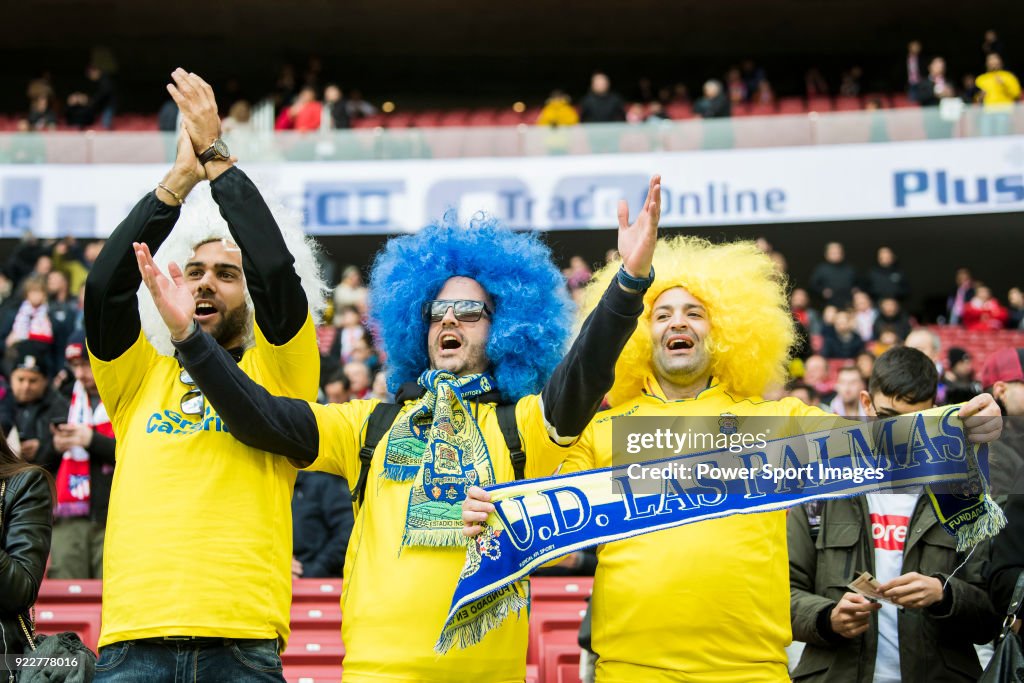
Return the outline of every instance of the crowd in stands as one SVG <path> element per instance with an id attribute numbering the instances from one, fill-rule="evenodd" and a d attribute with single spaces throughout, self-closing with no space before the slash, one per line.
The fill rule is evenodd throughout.
<path id="1" fill-rule="evenodd" d="M 815 267 L 807 287 L 791 289 L 791 311 L 803 334 L 791 367 L 792 381 L 771 398 L 788 395 L 843 415 L 863 414 L 857 397 L 866 384 L 876 358 L 890 348 L 903 345 L 919 349 L 934 361 L 940 377 L 939 402 L 965 401 L 982 390 L 975 375 L 979 364 L 966 344 L 944 344 L 933 329 L 920 326 L 903 308 L 912 286 L 890 247 L 879 247 L 876 263 L 865 269 L 847 262 L 842 244 L 829 243 L 822 263 Z M 48 466 L 56 476 L 63 460 L 58 448 L 99 448 L 100 438 L 56 425 L 68 418 L 82 352 L 82 294 L 86 275 L 104 242 L 81 243 L 73 238 L 43 241 L 27 237 L 14 251 L 0 272 L 0 347 L 5 361 L 0 380 L 0 425 L 9 439 L 19 443 L 24 456 Z M 387 358 L 377 344 L 367 308 L 367 291 L 360 266 L 345 266 L 318 333 L 321 355 L 321 403 L 340 403 L 359 398 L 392 399 L 386 388 Z M 1004 307 L 984 284 L 961 267 L 949 297 L 947 316 L 951 339 L 1005 329 L 1024 330 L 1024 295 L 1018 286 L 1010 290 Z M 323 576 L 340 575 L 344 555 L 318 558 L 310 548 L 339 547 L 309 539 L 347 536 L 352 514 L 346 496 L 329 510 L 305 509 L 304 505 L 319 505 L 323 496 L 296 496 L 296 548 L 297 576 Z M 577 303 L 592 275 L 592 267 L 581 256 L 572 256 L 563 272 L 567 288 Z M 108 491 L 113 459 L 94 462 L 93 491 Z M 340 481 L 318 481 L 330 475 L 304 475 L 298 489 L 328 486 L 345 487 Z M 762 239 L 758 242 L 785 274 L 787 260 Z M 104 519 L 105 505 L 94 497 L 94 519 Z M 605 259 L 614 259 L 617 253 L 610 249 Z M 54 539 L 59 554 L 60 534 Z"/>
<path id="2" fill-rule="evenodd" d="M 890 92 L 870 91 L 868 87 L 889 79 L 868 79 L 863 68 L 855 63 L 830 79 L 817 67 L 810 67 L 804 75 L 802 92 L 778 96 L 765 68 L 749 57 L 726 69 L 723 75 L 707 79 L 695 98 L 683 82 L 657 84 L 647 77 L 640 77 L 625 96 L 616 91 L 606 73 L 594 72 L 588 90 L 575 105 L 567 89 L 553 90 L 541 110 L 528 109 L 517 101 L 512 118 L 480 114 L 478 123 L 471 114 L 451 118 L 460 125 L 519 123 L 535 123 L 548 126 L 569 126 L 581 123 L 627 122 L 634 123 L 696 117 L 707 118 L 804 112 L 808 107 L 815 111 L 873 109 L 915 105 L 933 106 L 948 98 L 997 110 L 1019 99 L 1021 92 L 1019 81 L 1004 65 L 1004 46 L 995 29 L 985 32 L 978 61 L 959 65 L 956 75 L 950 74 L 943 56 L 927 54 L 920 40 L 909 41 L 903 71 L 905 80 Z M 445 125 L 445 116 L 412 118 L 396 112 L 396 103 L 370 104 L 358 89 L 346 89 L 325 74 L 321 58 L 310 57 L 302 73 L 292 65 L 283 66 L 264 100 L 273 105 L 276 130 L 308 131 L 359 127 L 365 124 L 394 127 Z M 104 60 L 88 65 L 82 85 L 66 95 L 58 96 L 49 72 L 32 79 L 27 89 L 28 110 L 16 119 L 17 130 L 37 131 L 61 128 L 113 128 L 118 105 L 114 75 L 117 63 L 107 54 Z M 247 98 L 234 78 L 218 91 L 224 93 L 225 131 L 249 127 L 255 102 Z M 159 130 L 174 130 L 177 124 L 177 107 L 168 99 L 155 119 Z M 987 123 L 990 134 L 1004 133 L 1005 123 L 998 121 Z M 139 125 L 133 116 L 129 128 Z M 153 125 L 148 118 L 141 125 Z"/>

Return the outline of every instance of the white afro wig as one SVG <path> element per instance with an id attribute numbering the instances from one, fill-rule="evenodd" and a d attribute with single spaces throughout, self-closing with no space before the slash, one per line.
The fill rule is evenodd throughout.
<path id="1" fill-rule="evenodd" d="M 173 261 L 182 267 L 192 254 L 195 246 L 207 241 L 223 239 L 233 242 L 228 226 L 210 192 L 209 185 L 204 183 L 191 193 L 178 221 L 168 237 L 154 255 L 154 260 L 166 275 L 168 263 Z M 329 290 L 322 279 L 317 258 L 319 248 L 316 242 L 303 233 L 301 215 L 268 198 L 267 202 L 280 229 L 287 247 L 295 261 L 295 269 L 300 278 L 314 321 L 320 323 Z M 169 332 L 161 318 L 144 283 L 138 293 L 141 324 L 146 337 L 159 353 L 172 356 L 174 351 Z M 245 340 L 246 348 L 253 344 L 253 318 L 251 314 Z M 253 311 L 253 304 L 247 290 L 246 300 L 249 310 Z"/>

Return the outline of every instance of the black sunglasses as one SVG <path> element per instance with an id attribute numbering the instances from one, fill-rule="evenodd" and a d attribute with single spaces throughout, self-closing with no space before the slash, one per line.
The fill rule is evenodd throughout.
<path id="1" fill-rule="evenodd" d="M 192 387 L 182 397 L 180 401 L 180 409 L 183 414 L 193 416 L 202 416 L 205 411 L 205 401 L 202 393 L 190 376 L 187 370 L 183 368 L 178 376 L 180 381 L 185 384 Z"/>
<path id="2" fill-rule="evenodd" d="M 422 316 L 425 322 L 440 322 L 445 316 L 449 309 L 453 309 L 455 318 L 463 322 L 475 322 L 480 320 L 482 316 L 492 317 L 492 312 L 484 302 L 473 300 L 433 300 L 424 303 L 422 309 Z"/>

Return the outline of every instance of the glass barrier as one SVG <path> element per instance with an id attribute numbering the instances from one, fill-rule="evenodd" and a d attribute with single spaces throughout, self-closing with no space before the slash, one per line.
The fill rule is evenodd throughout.
<path id="1" fill-rule="evenodd" d="M 246 162 L 380 160 L 613 154 L 888 142 L 1024 134 L 1024 104 L 995 111 L 950 100 L 941 107 L 707 119 L 585 125 L 557 128 L 524 125 L 501 127 L 390 128 L 297 132 L 253 132 L 237 130 L 225 137 L 234 154 Z M 0 134 L 0 163 L 117 164 L 170 162 L 175 153 L 175 135 L 157 132 L 87 132 L 21 133 Z"/>

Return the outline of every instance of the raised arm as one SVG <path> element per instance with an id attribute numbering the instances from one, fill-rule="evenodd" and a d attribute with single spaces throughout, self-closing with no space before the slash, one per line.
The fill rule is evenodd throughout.
<path id="1" fill-rule="evenodd" d="M 615 364 L 624 346 L 636 328 L 637 320 L 643 310 L 643 293 L 623 285 L 615 278 L 585 322 L 567 354 L 559 364 L 542 391 L 544 414 L 551 437 L 557 441 L 567 441 L 579 435 L 597 412 L 605 395 L 613 385 Z M 650 277 L 660 215 L 660 176 L 656 175 L 651 180 L 645 203 L 635 223 L 630 225 L 628 219 L 628 206 L 624 200 L 620 202 L 618 245 L 626 274 L 632 278 L 645 279 Z"/>
<path id="2" fill-rule="evenodd" d="M 179 137 L 175 164 L 157 189 L 143 197 L 110 236 L 87 278 L 84 309 L 84 319 L 90 352 L 102 361 L 111 361 L 123 354 L 139 337 L 141 326 L 138 309 L 137 291 L 141 281 L 132 243 L 146 243 L 153 252 L 163 243 L 178 219 L 180 212 L 180 202 L 202 178 L 202 170 L 195 157 L 188 137 L 183 130 Z"/>
<path id="3" fill-rule="evenodd" d="M 168 268 L 170 278 L 160 272 L 146 246 L 138 243 L 135 251 L 138 268 L 168 329 L 183 364 L 235 438 L 249 446 L 284 456 L 303 463 L 314 462 L 319 451 L 320 437 L 316 418 L 309 404 L 303 400 L 274 396 L 244 373 L 232 357 L 194 322 L 195 302 L 177 265 L 172 262 Z"/>
<path id="4" fill-rule="evenodd" d="M 308 317 L 308 304 L 299 278 L 294 269 L 294 259 L 268 206 L 251 180 L 228 159 L 216 157 L 206 163 L 213 196 L 235 242 L 241 249 L 247 286 L 254 303 L 257 326 L 273 345 L 283 345 L 298 333 Z M 203 155 L 220 137 L 220 121 L 213 88 L 197 75 L 178 68 L 171 76 L 175 83 L 168 86 L 168 90 L 180 109 L 196 155 Z"/>

